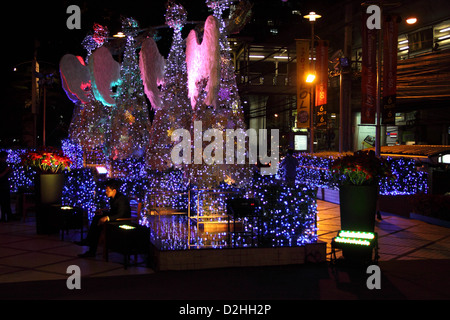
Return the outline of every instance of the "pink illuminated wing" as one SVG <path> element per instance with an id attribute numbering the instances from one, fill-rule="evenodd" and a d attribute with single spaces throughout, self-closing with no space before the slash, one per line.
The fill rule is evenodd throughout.
<path id="1" fill-rule="evenodd" d="M 164 58 L 159 52 L 156 42 L 151 38 L 147 38 L 143 43 L 141 48 L 139 65 L 141 73 L 141 78 L 144 85 L 144 90 L 154 109 L 157 110 L 161 108 L 161 93 L 157 86 L 162 85 L 164 77 L 164 67 L 165 63 Z"/>
<path id="2" fill-rule="evenodd" d="M 209 78 L 206 90 L 208 93 L 206 99 L 206 104 L 216 106 L 216 98 L 219 85 L 220 77 L 220 62 L 219 39 L 219 24 L 217 19 L 213 16 L 209 16 L 205 23 L 205 28 L 202 44 L 202 50 L 204 57 L 205 61 L 207 61 L 207 69 L 206 71 Z"/>
<path id="3" fill-rule="evenodd" d="M 120 64 L 116 61 L 115 61 L 110 52 L 106 47 L 100 47 L 93 52 L 89 59 L 89 69 L 92 81 L 92 90 L 96 99 L 106 105 L 111 106 L 116 104 L 114 98 L 115 94 L 112 90 L 113 86 L 118 84 L 120 77 Z"/>
<path id="4" fill-rule="evenodd" d="M 219 84 L 220 64 L 219 39 L 219 31 L 217 19 L 213 16 L 209 16 L 205 22 L 203 39 L 201 44 L 198 43 L 195 29 L 191 30 L 186 41 L 186 58 L 188 78 L 188 92 L 192 108 L 195 108 L 197 99 L 199 95 L 197 84 L 203 79 L 208 79 L 207 85 L 205 89 L 207 93 L 205 104 L 215 106 L 217 93 Z"/>
<path id="5" fill-rule="evenodd" d="M 88 67 L 84 63 L 83 58 L 75 56 L 71 54 L 66 54 L 61 58 L 60 63 L 60 72 L 63 88 L 70 100 L 71 100 L 75 103 L 79 101 L 84 104 L 89 102 L 90 80 L 90 76 Z"/>
<path id="6" fill-rule="evenodd" d="M 186 61 L 188 84 L 188 95 L 191 101 L 191 105 L 194 110 L 196 102 L 198 96 L 198 92 L 196 84 L 201 78 L 201 60 L 199 56 L 200 50 L 197 40 L 195 30 L 191 30 L 186 40 Z"/>

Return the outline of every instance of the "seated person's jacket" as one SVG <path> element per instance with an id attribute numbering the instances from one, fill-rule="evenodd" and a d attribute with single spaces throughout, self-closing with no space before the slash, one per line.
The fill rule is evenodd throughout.
<path id="1" fill-rule="evenodd" d="M 128 199 L 125 195 L 120 192 L 117 192 L 114 198 L 109 198 L 110 204 L 110 209 L 108 213 L 107 214 L 109 218 L 110 221 L 114 221 L 120 218 L 130 218 L 131 216 L 131 211 L 130 204 Z"/>

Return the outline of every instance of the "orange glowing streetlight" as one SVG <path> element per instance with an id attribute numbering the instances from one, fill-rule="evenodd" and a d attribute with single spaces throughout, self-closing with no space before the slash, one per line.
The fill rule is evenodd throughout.
<path id="1" fill-rule="evenodd" d="M 310 73 L 310 74 L 307 75 L 306 80 L 307 83 L 312 83 L 314 82 L 316 77 L 315 74 Z"/>
<path id="2" fill-rule="evenodd" d="M 410 25 L 415 24 L 417 22 L 417 18 L 415 17 L 410 17 L 406 19 L 406 23 Z"/>
<path id="3" fill-rule="evenodd" d="M 312 72 L 307 75 L 306 82 L 310 84 L 314 82 L 315 78 L 315 74 L 311 73 L 315 71 L 314 58 L 314 24 L 316 20 L 322 17 L 314 12 L 310 12 L 309 14 L 304 16 L 304 18 L 309 20 L 311 24 L 311 34 L 310 57 L 310 69 Z M 314 95 L 314 89 L 311 85 L 310 108 L 311 112 L 310 113 L 310 152 L 314 154 Z"/>
<path id="4" fill-rule="evenodd" d="M 113 35 L 113 37 L 118 38 L 124 38 L 126 35 L 122 32 L 118 32 L 117 34 Z"/>
<path id="5" fill-rule="evenodd" d="M 309 14 L 304 16 L 304 18 L 308 19 L 311 22 L 317 21 L 315 20 L 321 18 L 321 15 L 319 15 L 314 12 L 310 12 Z"/>

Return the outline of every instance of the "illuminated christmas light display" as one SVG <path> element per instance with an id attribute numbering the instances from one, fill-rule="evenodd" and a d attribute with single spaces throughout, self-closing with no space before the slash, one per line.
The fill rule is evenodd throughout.
<path id="1" fill-rule="evenodd" d="M 213 10 L 213 17 L 209 17 L 205 23 L 205 29 L 211 28 L 208 40 L 214 44 L 212 33 L 219 36 L 218 40 L 220 61 L 220 76 L 218 80 L 218 87 L 209 85 L 211 81 L 215 79 L 203 78 L 198 80 L 196 90 L 198 94 L 192 116 L 191 131 L 195 121 L 201 121 L 203 128 L 216 129 L 223 132 L 228 129 L 246 129 L 244 118 L 236 83 L 234 66 L 230 56 L 228 38 L 225 28 L 225 22 L 222 16 L 223 12 L 229 7 L 232 1 L 206 1 L 207 6 Z M 235 162 L 231 163 L 208 165 L 204 163 L 198 164 L 194 163 L 187 166 L 186 171 L 190 180 L 200 188 L 212 188 L 225 180 L 243 187 L 249 183 L 252 175 L 252 164 L 242 165 Z M 236 137 L 235 145 L 245 145 L 245 137 Z M 193 54 L 200 50 L 195 42 L 190 45 L 196 48 L 188 51 Z M 194 136 L 194 145 L 203 145 L 203 150 L 206 145 L 204 141 L 196 141 Z M 218 28 L 218 34 L 212 30 L 216 25 L 212 20 L 217 20 Z M 210 50 L 210 59 L 217 54 L 215 50 Z M 211 91 L 207 90 L 213 90 L 217 96 L 211 98 Z M 207 65 L 209 70 L 216 68 L 209 63 Z M 214 72 L 210 72 L 210 77 L 214 78 Z M 188 61 L 194 60 L 190 57 L 186 56 Z M 226 150 L 226 144 L 221 149 Z"/>
<path id="2" fill-rule="evenodd" d="M 84 68 L 88 73 L 88 83 L 78 83 L 87 98 L 82 101 L 78 99 L 71 99 L 74 103 L 74 110 L 72 119 L 69 129 L 69 136 L 72 141 L 80 146 L 85 150 L 93 150 L 97 148 L 101 148 L 105 154 L 109 153 L 108 144 L 110 133 L 110 108 L 103 98 L 98 100 L 102 95 L 98 90 L 98 81 L 100 81 L 100 75 L 95 72 L 97 65 L 101 66 L 100 69 L 104 68 L 109 71 L 108 75 L 113 69 L 114 79 L 117 79 L 117 69 L 118 63 L 113 60 L 110 54 L 103 49 L 103 59 L 106 55 L 109 58 L 106 64 L 96 54 L 96 59 L 90 59 L 92 56 L 92 52 L 102 47 L 108 40 L 109 33 L 107 28 L 98 24 L 94 24 L 94 33 L 86 36 L 82 44 L 87 53 L 85 58 L 85 62 L 75 66 L 79 73 L 85 74 Z M 63 65 L 60 65 L 60 74 L 69 80 L 73 77 L 77 78 L 76 74 L 65 74 Z M 110 84 L 105 84 L 104 88 L 108 93 L 110 90 Z M 72 94 L 66 89 L 67 96 L 71 98 Z M 110 104 L 114 104 L 112 97 L 109 97 Z M 96 73 L 99 79 L 94 78 Z"/>
<path id="3" fill-rule="evenodd" d="M 394 180 L 385 178 L 380 181 L 380 194 L 387 195 L 403 195 L 423 193 L 427 193 L 428 187 L 428 175 L 426 171 L 418 170 L 418 166 L 415 160 L 407 158 L 392 158 L 388 157 L 387 161 L 395 178 Z"/>
<path id="4" fill-rule="evenodd" d="M 109 35 L 109 31 L 107 27 L 99 24 L 95 23 L 93 27 L 94 32 L 89 34 L 83 39 L 82 43 L 83 47 L 87 50 L 86 60 L 86 64 L 87 63 L 92 52 L 93 51 L 101 46 L 108 41 Z"/>
<path id="5" fill-rule="evenodd" d="M 132 157 L 136 158 L 143 157 L 149 142 L 150 123 L 148 106 L 146 102 L 144 90 L 140 72 L 135 38 L 138 34 L 139 28 L 137 21 L 131 18 L 125 18 L 122 22 L 122 28 L 123 32 L 126 36 L 126 43 L 120 73 L 120 82 L 116 99 L 116 105 L 112 107 L 111 122 L 110 157 L 114 160 Z"/>
<path id="6" fill-rule="evenodd" d="M 90 219 L 97 209 L 101 208 L 101 206 L 106 207 L 106 195 L 104 195 L 104 190 L 98 190 L 102 186 L 98 186 L 94 178 L 94 175 L 92 171 L 87 169 L 75 169 L 65 174 L 65 181 L 62 198 L 62 205 L 83 208 Z"/>
<path id="7" fill-rule="evenodd" d="M 228 116 L 237 128 L 244 128 L 245 126 L 243 122 L 243 110 L 238 93 L 235 77 L 235 72 L 230 53 L 230 48 L 228 40 L 228 36 L 226 30 L 226 25 L 222 15 L 224 11 L 228 9 L 233 2 L 232 0 L 206 0 L 207 6 L 213 10 L 213 14 L 219 23 L 219 40 L 221 63 L 221 74 L 218 92 L 218 106 L 224 108 L 224 116 Z"/>
<path id="8" fill-rule="evenodd" d="M 256 175 L 252 185 L 247 189 L 240 189 L 225 183 L 220 184 L 217 188 L 209 191 L 236 196 L 251 197 L 258 200 L 258 209 L 262 212 L 260 224 L 250 218 L 243 218 L 244 224 L 247 231 L 253 230 L 253 234 L 259 238 L 261 246 L 285 246 L 300 245 L 317 241 L 317 229 L 315 221 L 317 208 L 313 191 L 305 186 L 297 185 L 297 189 L 280 185 L 277 176 L 266 176 Z M 127 159 L 114 162 L 119 178 L 123 183 L 121 191 L 130 196 L 137 196 L 138 202 L 148 203 L 148 197 L 159 190 L 168 191 L 164 197 L 158 195 L 162 205 L 183 210 L 189 205 L 187 193 L 192 187 L 186 180 L 183 170 L 174 169 L 163 172 L 152 172 L 144 170 L 141 159 Z M 74 168 L 70 172 L 66 172 L 66 182 L 63 195 L 63 205 L 82 207 L 92 216 L 96 209 L 106 207 L 108 202 L 101 181 L 96 179 L 94 170 L 85 168 L 75 169 L 81 164 L 82 153 L 80 147 L 65 140 L 63 150 L 72 159 Z M 168 250 L 187 248 L 188 230 L 186 216 L 166 217 L 158 224 L 149 216 L 145 216 L 146 211 L 144 207 L 144 224 L 159 228 L 159 234 L 153 234 L 155 241 Z M 35 174 L 20 167 L 20 154 L 29 151 L 24 149 L 14 150 L 8 149 L 8 162 L 14 170 L 10 180 L 13 192 L 20 188 L 29 190 L 33 188 Z M 387 192 L 410 191 L 417 191 L 412 182 L 416 175 L 415 164 L 407 159 L 389 159 L 392 163 L 399 181 L 411 181 L 402 188 L 395 184 L 395 190 L 390 190 L 388 185 L 381 185 Z M 229 245 L 228 238 L 223 233 L 199 237 L 195 234 L 196 230 L 192 228 L 190 232 L 191 245 L 202 246 L 224 247 Z M 201 201 L 199 206 L 194 192 L 191 199 L 192 214 L 207 215 L 207 213 L 216 212 L 221 208 L 222 212 L 226 198 L 221 196 L 208 203 Z M 373 234 L 351 231 L 343 231 L 338 236 L 348 243 L 350 239 L 357 239 L 357 241 L 350 240 L 353 244 L 365 245 L 365 241 L 372 241 Z M 233 240 L 241 246 L 250 246 L 255 244 L 249 237 L 240 236 Z M 426 183 L 420 188 L 426 188 Z M 423 178 L 422 173 L 418 177 Z"/>
<path id="9" fill-rule="evenodd" d="M 380 189 L 380 194 L 385 195 L 404 195 L 422 193 L 426 193 L 428 187 L 427 176 L 427 172 L 418 170 L 418 166 L 415 160 L 407 158 L 394 158 L 388 157 L 386 160 L 388 165 L 391 169 L 393 175 L 395 179 L 382 178 L 379 183 Z M 311 154 L 300 154 L 296 156 L 299 161 L 299 165 L 297 169 L 297 181 L 308 185 L 311 187 L 316 187 L 335 190 L 339 189 L 337 182 L 333 178 L 331 171 L 332 164 L 335 159 L 342 156 L 341 154 L 329 155 L 324 156 Z"/>
<path id="10" fill-rule="evenodd" d="M 263 225 L 262 234 L 273 246 L 289 246 L 315 242 L 317 238 L 316 214 L 317 208 L 315 191 L 303 185 L 298 185 L 295 187 L 288 187 L 277 182 L 275 176 L 258 176 L 255 182 L 253 189 L 255 199 L 259 199 L 262 208 L 265 212 L 265 217 Z"/>
<path id="11" fill-rule="evenodd" d="M 171 136 L 174 130 L 179 129 L 186 129 L 190 130 L 191 121 L 192 117 L 187 90 L 187 80 L 186 57 L 184 47 L 184 43 L 181 32 L 186 20 L 186 12 L 182 6 L 169 2 L 166 12 L 166 24 L 173 29 L 172 45 L 165 65 L 164 80 L 161 91 L 162 99 L 162 107 L 156 110 L 151 129 L 150 144 L 146 154 L 146 163 L 152 170 L 164 171 L 172 166 L 170 155 L 174 143 L 171 140 Z"/>
<path id="12" fill-rule="evenodd" d="M 80 145 L 73 142 L 72 140 L 68 139 L 63 139 L 61 142 L 61 148 L 65 156 L 66 155 L 72 162 L 71 169 L 80 169 L 84 167 L 83 160 L 83 149 Z"/>
<path id="13" fill-rule="evenodd" d="M 214 13 L 205 20 L 205 32 L 210 32 L 209 44 L 217 44 L 217 49 L 210 52 L 197 42 L 198 35 L 194 29 L 190 41 L 184 41 L 181 31 L 187 20 L 187 14 L 183 7 L 169 1 L 166 12 L 166 24 L 173 29 L 172 43 L 158 91 L 150 86 L 150 79 L 143 72 L 151 72 L 163 65 L 145 66 L 136 41 L 139 30 L 138 22 L 131 18 L 124 19 L 122 27 L 126 40 L 120 71 L 120 80 L 110 74 L 101 79 L 90 73 L 89 82 L 77 82 L 80 99 L 69 87 L 65 87 L 67 95 L 74 103 L 74 114 L 70 128 L 70 138 L 61 142 L 63 151 L 72 161 L 71 171 L 66 173 L 66 181 L 63 192 L 63 205 L 83 208 L 91 218 L 96 209 L 106 207 L 108 202 L 102 183 L 95 169 L 85 167 L 84 156 L 87 151 L 102 150 L 113 177 L 122 181 L 121 191 L 132 199 L 143 204 L 142 223 L 152 228 L 152 241 L 164 250 L 186 249 L 193 246 L 220 248 L 231 245 L 228 232 L 201 233 L 186 214 L 152 217 L 152 201 L 157 201 L 158 206 L 191 213 L 191 217 L 214 223 L 228 222 L 227 200 L 238 197 L 255 199 L 257 217 L 240 217 L 245 232 L 234 236 L 232 241 L 239 246 L 299 246 L 317 241 L 317 208 L 315 191 L 317 187 L 339 190 L 331 172 L 332 161 L 340 155 L 326 156 L 303 154 L 297 155 L 299 163 L 295 188 L 281 184 L 282 169 L 275 175 L 262 176 L 252 164 L 223 163 L 210 165 L 203 162 L 179 165 L 174 165 L 171 160 L 171 151 L 176 142 L 170 139 L 176 129 L 185 129 L 192 133 L 195 121 L 201 121 L 204 129 L 218 129 L 221 133 L 228 129 L 245 129 L 243 111 L 238 93 L 223 14 L 232 4 L 233 0 L 207 0 L 206 4 Z M 380 180 L 380 193 L 392 195 L 427 192 L 427 173 L 418 170 L 413 159 L 387 159 L 396 180 Z M 86 68 L 95 68 L 95 57 L 104 57 L 104 65 L 118 66 L 104 45 L 108 41 L 109 33 L 106 27 L 94 24 L 94 33 L 86 37 L 82 43 L 87 52 L 86 59 L 69 57 L 65 70 L 76 70 L 72 74 L 76 80 L 84 79 Z M 8 162 L 14 168 L 10 180 L 13 191 L 33 188 L 35 173 L 20 167 L 20 154 L 29 150 L 9 150 Z M 342 230 L 335 242 L 365 245 L 373 240 L 373 234 Z M 188 69 L 189 62 L 196 60 L 191 56 L 201 51 L 210 59 L 208 72 L 199 72 L 200 65 Z M 154 122 L 150 123 L 146 94 L 155 111 Z M 245 138 L 237 137 L 233 145 L 246 144 Z M 193 139 L 193 144 L 199 143 L 204 148 L 207 143 Z M 188 82 L 194 71 L 196 82 Z M 158 54 L 156 45 L 153 54 Z M 192 96 L 189 89 L 196 93 Z"/>
<path id="14" fill-rule="evenodd" d="M 21 155 L 29 151 L 33 151 L 35 149 L 0 149 L 8 153 L 7 162 L 10 167 L 12 171 L 9 177 L 10 187 L 10 192 L 17 192 L 21 190 L 30 190 L 34 185 L 34 181 L 36 173 L 33 169 L 27 170 L 21 164 Z"/>
<path id="15" fill-rule="evenodd" d="M 140 31 L 137 22 L 131 18 L 123 19 L 123 33 L 126 37 L 126 44 L 121 65 L 120 81 L 105 72 L 93 72 L 92 70 L 111 70 L 116 63 L 110 56 L 104 45 L 108 40 L 108 28 L 94 24 L 94 33 L 87 36 L 82 43 L 88 53 L 85 59 L 89 63 L 90 75 L 90 86 L 83 85 L 81 92 L 86 92 L 90 101 L 77 102 L 70 130 L 70 138 L 86 150 L 100 150 L 112 160 L 123 160 L 129 157 L 143 157 L 147 160 L 145 164 L 149 169 L 162 171 L 172 167 L 169 155 L 174 143 L 169 139 L 174 130 L 182 128 L 192 130 L 192 122 L 202 120 L 206 129 L 216 128 L 223 131 L 227 129 L 245 129 L 243 111 L 237 90 L 232 60 L 230 56 L 226 29 L 222 14 L 231 5 L 233 1 L 207 1 L 207 5 L 215 12 L 205 21 L 205 35 L 194 35 L 198 31 L 191 30 L 190 47 L 195 47 L 198 36 L 205 40 L 200 45 L 203 52 L 201 69 L 201 73 L 196 69 L 190 73 L 200 74 L 196 81 L 198 96 L 194 110 L 188 110 L 189 99 L 186 95 L 189 75 L 186 64 L 194 54 L 186 56 L 181 31 L 186 21 L 186 13 L 183 7 L 170 1 L 167 6 L 166 22 L 174 31 L 172 45 L 164 70 L 164 81 L 160 82 L 161 86 L 161 106 L 158 101 L 159 94 L 150 88 L 153 73 L 161 69 L 162 63 L 155 65 L 149 64 L 148 53 L 157 55 L 157 48 L 154 46 L 143 53 L 144 47 L 141 51 L 141 61 L 137 61 L 136 37 Z M 211 187 L 223 181 L 245 184 L 251 175 L 250 165 L 227 164 L 226 166 L 194 165 L 182 167 L 190 181 L 200 187 Z M 148 109 L 143 100 L 144 93 L 143 86 L 157 113 L 151 126 L 148 120 Z M 111 98 L 109 92 L 115 86 L 119 86 Z M 212 42 L 217 43 L 217 49 L 210 50 Z M 237 140 L 235 144 L 246 143 Z M 217 83 L 211 88 L 210 82 Z M 71 92 L 67 92 L 68 97 L 72 97 Z M 205 74 L 203 69 L 211 70 Z M 109 101 L 113 96 L 115 101 Z M 101 67 L 108 65 L 112 68 Z"/>
<path id="16" fill-rule="evenodd" d="M 289 188 L 276 184 L 274 180 L 263 176 L 258 182 L 259 188 L 251 193 L 254 198 L 259 200 L 255 202 L 255 211 L 257 215 L 250 217 L 242 217 L 239 221 L 244 229 L 232 236 L 227 232 L 209 232 L 198 229 L 197 219 L 201 219 L 200 225 L 227 224 L 229 220 L 226 209 L 226 200 L 235 197 L 249 196 L 245 190 L 232 190 L 225 185 L 223 189 L 207 190 L 192 190 L 191 195 L 191 220 L 186 215 L 164 216 L 147 216 L 144 223 L 154 230 L 152 234 L 152 241 L 162 250 L 181 250 L 194 247 L 199 248 L 223 248 L 232 246 L 241 247 L 263 247 L 300 246 L 317 241 L 316 212 L 316 202 L 314 192 L 305 187 Z"/>

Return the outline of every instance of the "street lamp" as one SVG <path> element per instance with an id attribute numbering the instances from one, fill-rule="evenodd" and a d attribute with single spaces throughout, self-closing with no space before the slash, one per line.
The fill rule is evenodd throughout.
<path id="1" fill-rule="evenodd" d="M 311 46 L 310 50 L 311 56 L 311 64 L 314 65 L 313 60 L 314 62 L 314 22 L 318 19 L 322 17 L 322 16 L 317 14 L 314 12 L 310 12 L 309 14 L 304 16 L 304 18 L 309 20 L 311 24 Z"/>
<path id="2" fill-rule="evenodd" d="M 307 75 L 306 80 L 307 83 L 313 83 L 315 80 L 316 75 L 311 73 Z"/>
<path id="3" fill-rule="evenodd" d="M 410 17 L 406 19 L 407 24 L 411 25 L 416 23 L 417 22 L 417 18 L 413 17 Z"/>
<path id="4" fill-rule="evenodd" d="M 304 16 L 304 18 L 309 19 L 310 22 L 316 21 L 316 19 L 321 18 L 321 15 L 319 15 L 314 12 L 310 12 L 309 14 Z"/>
<path id="5" fill-rule="evenodd" d="M 315 79 L 314 71 L 315 73 L 314 56 L 314 22 L 318 19 L 322 17 L 314 12 L 310 12 L 309 14 L 304 16 L 304 18 L 309 20 L 311 24 L 311 35 L 310 58 L 310 73 L 307 77 L 306 82 L 312 84 Z M 314 151 L 314 101 L 313 96 L 314 90 L 313 86 L 311 87 L 310 104 L 311 109 L 310 114 L 310 152 L 313 153 Z"/>
<path id="6" fill-rule="evenodd" d="M 118 38 L 124 38 L 125 36 L 126 35 L 122 32 L 118 32 L 117 34 L 113 35 L 113 37 Z"/>

